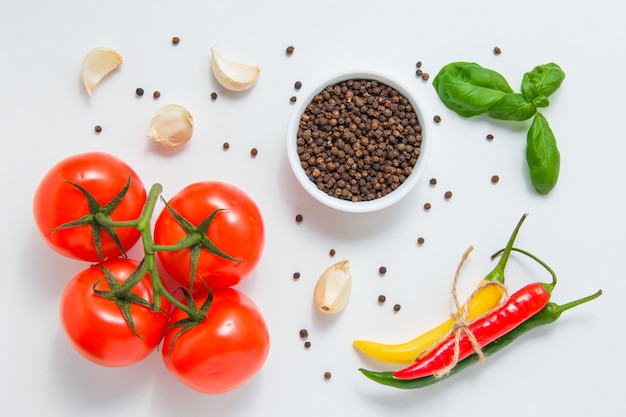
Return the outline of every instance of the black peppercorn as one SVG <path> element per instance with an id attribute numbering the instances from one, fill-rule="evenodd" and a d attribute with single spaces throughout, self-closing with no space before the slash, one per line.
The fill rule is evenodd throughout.
<path id="1" fill-rule="evenodd" d="M 294 280 L 298 280 L 301 276 L 301 273 L 299 272 L 294 272 L 293 274 L 293 278 Z"/>
<path id="2" fill-rule="evenodd" d="M 285 51 L 287 55 L 292 55 L 295 49 L 294 46 L 291 45 L 287 47 Z"/>
<path id="3" fill-rule="evenodd" d="M 138 97 L 140 97 L 144 95 L 144 89 L 142 88 L 136 88 L 135 92 Z"/>
<path id="4" fill-rule="evenodd" d="M 100 125 L 96 125 L 94 128 L 94 130 L 96 133 L 100 133 L 102 131 L 102 127 Z"/>
<path id="5" fill-rule="evenodd" d="M 411 173 L 420 155 L 422 136 L 420 123 L 410 101 L 395 89 L 376 80 L 366 79 L 350 79 L 326 87 L 313 97 L 301 116 L 297 136 L 297 150 L 301 165 L 309 179 L 321 190 L 333 197 L 354 202 L 375 200 L 392 192 L 400 186 Z"/>
<path id="6" fill-rule="evenodd" d="M 176 45 L 180 43 L 180 38 L 178 36 L 174 36 L 172 39 L 172 44 Z"/>

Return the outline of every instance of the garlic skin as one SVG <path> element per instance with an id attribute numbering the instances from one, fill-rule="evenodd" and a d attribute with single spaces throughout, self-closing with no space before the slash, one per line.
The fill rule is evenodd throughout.
<path id="1" fill-rule="evenodd" d="M 92 96 L 95 88 L 101 80 L 122 64 L 122 57 L 118 52 L 110 48 L 102 47 L 91 49 L 88 53 L 87 53 L 82 63 L 81 74 L 83 83 L 88 93 Z"/>
<path id="2" fill-rule="evenodd" d="M 152 119 L 149 132 L 148 137 L 166 147 L 177 147 L 186 143 L 191 139 L 193 132 L 193 118 L 189 111 L 183 106 L 176 104 L 169 104 L 162 107 L 156 111 Z"/>
<path id="3" fill-rule="evenodd" d="M 233 61 L 229 59 L 222 57 L 220 53 L 214 48 L 211 49 L 212 56 L 211 63 L 214 76 L 221 85 L 228 90 L 237 92 L 247 90 L 255 84 L 260 74 L 260 67 L 249 65 Z"/>
<path id="4" fill-rule="evenodd" d="M 349 299 L 352 287 L 352 276 L 348 260 L 343 260 L 326 269 L 317 282 L 314 291 L 314 305 L 321 311 L 327 314 L 334 314 L 338 313 L 344 309 Z"/>

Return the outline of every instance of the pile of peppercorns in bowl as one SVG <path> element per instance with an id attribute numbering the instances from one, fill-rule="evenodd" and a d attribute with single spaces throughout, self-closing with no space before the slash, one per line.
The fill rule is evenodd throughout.
<path id="1" fill-rule="evenodd" d="M 310 91 L 297 105 L 289 122 L 287 134 L 287 148 L 289 162 L 297 179 L 310 195 L 325 205 L 346 212 L 371 212 L 390 206 L 406 196 L 419 180 L 425 168 L 430 150 L 430 142 L 424 135 L 423 117 L 413 95 L 397 81 L 382 73 L 371 71 L 352 71 L 336 75 Z"/>

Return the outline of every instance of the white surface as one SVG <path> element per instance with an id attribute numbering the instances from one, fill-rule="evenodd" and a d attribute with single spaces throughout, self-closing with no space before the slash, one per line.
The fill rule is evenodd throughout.
<path id="1" fill-rule="evenodd" d="M 442 1 L 319 1 L 315 2 L 269 1 L 39 1 L 3 2 L 0 19 L 3 58 L 0 68 L 0 181 L 2 186 L 4 323 L 0 356 L 4 365 L 0 401 L 5 415 L 88 416 L 313 416 L 354 415 L 433 416 L 624 415 L 623 360 L 624 236 L 624 100 L 623 3 L 610 0 L 562 2 Z M 64 338 L 58 319 L 58 301 L 66 281 L 85 266 L 52 253 L 37 235 L 30 208 L 33 189 L 46 170 L 63 157 L 92 149 L 113 153 L 133 165 L 146 184 L 162 182 L 166 198 L 191 182 L 210 178 L 228 181 L 246 190 L 259 203 L 267 225 L 267 246 L 256 274 L 239 287 L 256 301 L 266 316 L 272 336 L 271 353 L 262 371 L 242 389 L 220 396 L 200 395 L 184 387 L 166 372 L 157 354 L 127 369 L 103 369 L 80 358 Z M 384 71 L 410 86 L 425 104 L 426 124 L 438 113 L 443 122 L 429 125 L 434 146 L 424 179 L 405 200 L 388 209 L 367 215 L 346 214 L 326 208 L 305 193 L 289 169 L 285 151 L 286 125 L 292 110 L 293 83 L 299 79 L 305 85 L 321 75 L 355 67 Z M 547 261 L 561 277 L 552 299 L 560 303 L 604 289 L 602 298 L 566 313 L 556 324 L 534 331 L 494 357 L 442 383 L 420 391 L 400 391 L 374 384 L 356 372 L 358 367 L 386 369 L 358 355 L 350 345 L 354 337 L 401 342 L 441 321 L 451 311 L 450 286 L 459 259 L 470 243 L 476 247 L 464 269 L 460 292 L 466 295 L 492 266 L 488 256 L 503 246 L 521 214 L 530 213 L 516 243 Z M 524 72 L 549 61 L 560 64 L 568 76 L 544 112 L 557 136 L 563 158 L 558 187 L 546 198 L 532 191 L 526 176 L 524 154 L 526 124 L 495 123 L 484 118 L 464 120 L 444 108 L 430 83 L 441 66 L 456 60 L 474 61 L 500 72 L 517 88 Z M 316 278 L 329 264 L 348 257 L 356 279 L 348 308 L 337 317 L 320 316 L 313 309 L 311 299 Z M 186 147 L 176 151 L 162 149 L 145 138 L 150 118 L 158 107 L 171 102 L 187 106 L 196 119 L 195 135 Z M 215 45 L 228 57 L 261 66 L 259 83 L 245 94 L 227 94 L 210 75 L 209 55 Z M 125 64 L 88 96 L 81 86 L 79 72 L 83 55 L 94 46 L 109 46 L 121 51 Z M 506 273 L 510 288 L 548 276 L 525 258 L 514 256 Z M 418 59 L 432 78 L 425 83 L 413 74 Z M 297 331 L 307 327 L 313 347 L 305 351 Z M 143 86 L 147 95 L 136 100 L 134 88 Z M 296 47 L 290 58 L 283 52 L 290 43 Z M 388 302 L 380 307 L 376 299 L 383 292 Z M 489 182 L 493 173 L 502 177 L 496 186 Z M 383 278 L 376 272 L 382 264 L 389 270 Z M 251 147 L 260 149 L 256 159 L 248 156 Z M 442 198 L 446 189 L 455 194 L 448 202 Z M 95 124 L 104 126 L 101 135 L 92 133 Z M 295 270 L 303 275 L 297 283 L 290 277 Z M 160 100 L 151 99 L 152 90 L 161 90 Z M 298 212 L 305 216 L 302 225 L 293 220 Z M 182 42 L 174 48 L 170 37 L 179 36 Z M 421 248 L 414 242 L 421 235 L 427 240 Z M 226 153 L 220 148 L 225 140 L 232 145 Z M 433 203 L 429 213 L 421 208 L 426 201 Z M 220 95 L 214 103 L 208 96 L 213 90 Z M 428 186 L 430 176 L 439 179 L 435 187 Z M 503 49 L 499 57 L 491 52 L 496 45 Z M 329 382 L 322 378 L 326 370 L 334 375 Z M 400 312 L 392 313 L 395 302 L 403 305 Z"/>

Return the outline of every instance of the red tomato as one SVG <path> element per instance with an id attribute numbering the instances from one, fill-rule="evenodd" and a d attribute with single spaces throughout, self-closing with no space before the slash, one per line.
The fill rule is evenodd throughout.
<path id="1" fill-rule="evenodd" d="M 117 258 L 93 265 L 76 275 L 67 285 L 61 298 L 61 321 L 66 334 L 73 346 L 82 356 L 100 365 L 114 367 L 130 365 L 143 359 L 153 352 L 161 340 L 168 323 L 168 314 L 171 308 L 169 301 L 161 297 L 161 312 L 153 312 L 150 307 L 131 304 L 131 312 L 136 332 L 141 338 L 137 337 L 132 331 L 115 302 L 95 294 L 93 290 L 94 283 L 98 282 L 96 289 L 106 291 L 111 290 L 99 265 L 105 266 L 120 283 L 124 282 L 132 273 L 138 265 L 136 261 L 125 258 Z M 134 288 L 131 292 L 152 303 L 153 294 L 150 276 L 146 274 Z"/>
<path id="2" fill-rule="evenodd" d="M 110 202 L 124 187 L 130 174 L 130 187 L 124 198 L 112 212 L 110 218 L 118 221 L 133 220 L 139 217 L 146 199 L 145 188 L 138 176 L 126 163 L 109 154 L 93 152 L 75 155 L 59 162 L 45 175 L 35 191 L 33 207 L 35 220 L 39 230 L 49 246 L 64 256 L 91 262 L 100 261 L 93 240 L 91 225 L 87 225 L 51 231 L 58 226 L 79 219 L 90 212 L 87 200 L 77 188 L 69 184 L 68 181 L 82 186 L 103 206 Z M 104 230 L 101 235 L 101 243 L 103 259 L 115 258 L 122 253 L 110 236 Z M 117 228 L 116 232 L 125 251 L 136 243 L 140 236 L 139 232 L 134 228 Z"/>
<path id="3" fill-rule="evenodd" d="M 229 287 L 237 284 L 251 272 L 258 263 L 264 246 L 264 227 L 261 214 L 255 202 L 246 194 L 235 186 L 220 182 L 207 181 L 189 185 L 173 197 L 168 203 L 172 208 L 196 227 L 218 208 L 224 210 L 217 214 L 209 228 L 207 235 L 219 250 L 242 262 L 232 261 L 203 249 L 200 254 L 194 281 L 194 289 L 204 289 L 203 281 L 212 289 Z M 174 279 L 188 288 L 190 284 L 191 258 L 190 249 L 158 252 L 157 255 L 166 272 Z M 166 207 L 157 218 L 154 230 L 154 241 L 161 245 L 172 245 L 187 235 Z"/>
<path id="4" fill-rule="evenodd" d="M 180 331 L 180 327 L 169 328 L 166 332 L 161 350 L 163 360 L 166 367 L 176 378 L 189 387 L 202 393 L 217 394 L 226 392 L 242 386 L 259 371 L 264 363 L 269 352 L 269 333 L 263 317 L 255 304 L 242 293 L 232 288 L 224 288 L 213 291 L 213 300 L 208 310 L 206 319 L 179 336 L 170 350 L 174 336 Z M 187 317 L 186 313 L 175 308 L 170 317 L 170 323 L 174 323 Z M 200 308 L 206 297 L 196 297 L 196 305 Z"/>

